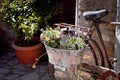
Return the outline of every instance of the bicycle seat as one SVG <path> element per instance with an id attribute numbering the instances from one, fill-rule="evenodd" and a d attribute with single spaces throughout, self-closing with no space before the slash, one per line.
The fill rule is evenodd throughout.
<path id="1" fill-rule="evenodd" d="M 99 20 L 99 19 L 109 13 L 108 12 L 105 8 L 104 10 L 92 11 L 87 11 L 83 13 L 83 17 L 84 17 L 86 21 L 95 20 Z"/>

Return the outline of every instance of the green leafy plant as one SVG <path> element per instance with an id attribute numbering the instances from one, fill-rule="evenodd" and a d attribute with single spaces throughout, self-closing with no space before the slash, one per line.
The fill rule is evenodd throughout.
<path id="1" fill-rule="evenodd" d="M 31 38 L 34 34 L 34 33 L 38 31 L 39 27 L 38 26 L 38 22 L 39 22 L 41 18 L 36 15 L 36 13 L 30 5 L 31 5 L 33 0 L 13 0 L 9 2 L 6 0 L 4 0 L 2 4 L 2 6 L 0 10 L 0 17 L 1 17 L 3 21 L 5 21 L 9 23 L 13 26 L 15 33 L 17 33 L 18 36 L 25 36 L 25 39 L 31 39 Z M 22 35 L 21 33 L 22 31 Z"/>
<path id="2" fill-rule="evenodd" d="M 86 46 L 86 45 L 83 40 L 84 39 L 80 38 L 78 33 L 74 31 L 68 30 L 65 31 L 59 30 L 55 28 L 56 29 L 47 28 L 46 30 L 42 31 L 41 38 L 41 39 L 46 45 L 57 48 L 60 46 L 60 48 L 62 48 L 72 50 L 83 50 Z"/>

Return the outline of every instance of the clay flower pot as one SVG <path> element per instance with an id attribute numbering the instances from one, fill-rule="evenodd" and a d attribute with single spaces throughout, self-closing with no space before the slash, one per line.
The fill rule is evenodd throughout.
<path id="1" fill-rule="evenodd" d="M 12 46 L 15 50 L 16 55 L 20 63 L 24 64 L 25 65 L 32 65 L 36 60 L 39 56 L 45 52 L 45 48 L 43 43 L 41 42 L 39 38 L 33 37 L 32 40 L 39 42 L 38 44 L 31 46 L 24 47 L 18 46 L 15 44 L 20 42 L 25 39 L 23 38 L 19 38 L 13 42 Z"/>

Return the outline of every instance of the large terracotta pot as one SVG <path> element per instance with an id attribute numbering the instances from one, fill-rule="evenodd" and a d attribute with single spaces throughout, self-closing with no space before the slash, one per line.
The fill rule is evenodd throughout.
<path id="1" fill-rule="evenodd" d="M 40 42 L 36 45 L 28 47 L 23 47 L 15 45 L 14 43 L 17 43 L 21 41 L 22 40 L 24 40 L 24 38 L 19 38 L 13 42 L 12 46 L 15 50 L 16 55 L 20 63 L 24 64 L 25 65 L 32 65 L 36 60 L 39 56 L 45 52 L 45 48 L 43 43 L 41 42 L 39 38 L 34 37 L 33 39 L 32 37 L 33 40 L 38 41 Z"/>

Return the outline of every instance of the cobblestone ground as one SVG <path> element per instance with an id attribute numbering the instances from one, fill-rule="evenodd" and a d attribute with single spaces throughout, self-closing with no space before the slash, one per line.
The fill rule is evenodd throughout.
<path id="1" fill-rule="evenodd" d="M 47 62 L 42 62 L 42 61 L 38 64 L 36 68 L 34 69 L 31 67 L 26 67 L 21 64 L 20 65 L 15 55 L 15 53 L 11 52 L 10 52 L 6 54 L 1 57 L 0 58 L 0 80 L 52 80 L 50 75 Z M 81 80 L 93 80 L 90 75 L 90 74 L 81 71 L 82 78 L 84 78 Z M 92 60 L 90 56 L 91 55 L 85 54 L 87 55 L 84 55 L 85 62 L 86 60 L 89 64 L 90 62 L 88 61 Z"/>
<path id="2" fill-rule="evenodd" d="M 2 56 L 1 58 L 0 56 L 0 80 L 52 80 L 50 76 L 48 66 L 46 62 L 46 64 L 42 64 L 36 65 L 38 66 L 34 69 L 30 67 L 26 67 L 21 64 L 20 65 L 14 53 L 12 52 L 10 52 L 8 53 L 7 54 Z"/>

